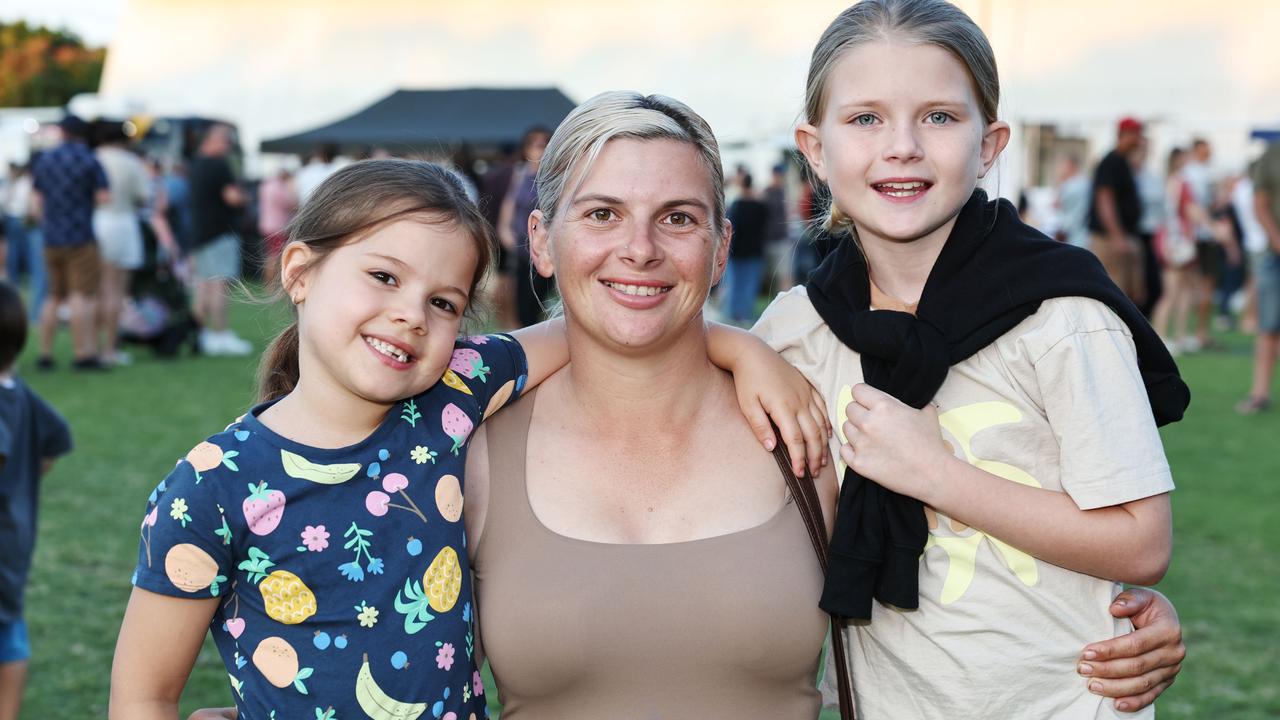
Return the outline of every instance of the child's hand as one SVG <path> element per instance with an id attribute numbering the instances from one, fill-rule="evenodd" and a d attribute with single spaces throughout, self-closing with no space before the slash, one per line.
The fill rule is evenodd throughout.
<path id="1" fill-rule="evenodd" d="M 926 501 L 933 489 L 934 470 L 953 457 L 942 440 L 936 407 L 928 405 L 922 410 L 913 409 L 890 395 L 861 382 L 852 388 L 853 401 L 844 409 L 848 420 L 842 425 L 847 440 L 840 448 L 841 457 L 855 472 L 897 493 Z"/>
<path id="2" fill-rule="evenodd" d="M 827 462 L 827 441 L 831 433 L 822 397 L 808 382 L 801 373 L 767 347 L 757 361 L 754 353 L 750 362 L 742 363 L 734 373 L 735 386 L 740 408 L 765 449 L 772 451 L 777 441 L 770 423 L 770 418 L 777 425 L 792 462 L 792 470 L 798 476 L 803 476 L 806 460 L 811 473 L 816 477 Z"/>
<path id="3" fill-rule="evenodd" d="M 806 461 L 813 475 L 817 475 L 827 461 L 827 441 L 831 434 L 831 427 L 826 414 L 825 403 L 800 372 L 788 363 L 762 340 L 743 330 L 711 322 L 708 327 L 707 357 L 718 367 L 732 372 L 740 408 L 752 429 L 766 450 L 772 451 L 778 441 L 770 425 L 770 418 L 777 424 L 792 461 L 792 469 L 798 477 L 803 475 Z"/>

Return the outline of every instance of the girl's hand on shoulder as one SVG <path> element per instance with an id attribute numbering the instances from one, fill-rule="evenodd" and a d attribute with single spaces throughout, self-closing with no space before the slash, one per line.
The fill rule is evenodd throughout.
<path id="1" fill-rule="evenodd" d="M 827 444 L 831 431 L 822 396 L 810 385 L 806 378 L 765 343 L 746 332 L 715 325 L 710 335 L 709 351 L 713 363 L 733 373 L 736 393 L 741 411 L 764 448 L 771 452 L 779 441 L 770 424 L 771 419 L 776 426 L 792 460 L 792 470 L 798 476 L 803 476 L 806 465 L 815 477 L 827 462 Z M 725 352 L 731 342 L 732 352 Z"/>
<path id="2" fill-rule="evenodd" d="M 1134 626 L 1134 631 L 1109 640 L 1088 645 L 1082 653 L 1077 672 L 1086 678 L 1091 692 L 1115 699 L 1117 709 L 1126 712 L 1134 712 L 1148 706 L 1176 680 L 1186 653 L 1176 609 L 1166 597 L 1157 591 L 1145 588 L 1130 588 L 1118 595 L 1111 606 L 1111 615 L 1118 617 L 1130 617 Z"/>
<path id="3" fill-rule="evenodd" d="M 931 404 L 920 410 L 914 409 L 889 394 L 860 382 L 852 388 L 853 400 L 845 407 L 846 421 L 842 426 L 846 440 L 839 449 L 842 459 L 853 470 L 895 492 L 925 501 L 932 494 L 934 470 L 954 458 L 943 441 L 936 408 Z"/>

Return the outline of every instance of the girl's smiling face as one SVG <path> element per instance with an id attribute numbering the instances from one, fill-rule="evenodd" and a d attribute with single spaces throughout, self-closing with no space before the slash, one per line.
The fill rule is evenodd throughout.
<path id="1" fill-rule="evenodd" d="M 818 176 L 829 185 L 835 206 L 851 218 L 862 242 L 906 243 L 928 238 L 944 242 L 958 212 L 1008 141 L 1008 125 L 984 119 L 968 70 L 953 54 L 938 46 L 891 39 L 861 44 L 845 52 L 832 68 L 826 80 L 824 109 L 819 125 L 801 124 L 796 131 L 797 143 Z"/>
<path id="2" fill-rule="evenodd" d="M 327 394 L 345 393 L 380 406 L 420 393 L 438 381 L 448 364 L 469 297 L 468 293 L 478 258 L 472 242 L 453 225 L 425 215 L 404 217 L 377 228 L 367 235 L 336 248 L 314 266 L 307 266 L 312 254 L 302 242 L 288 245 L 282 258 L 284 276 L 296 280 L 286 284 L 299 309 L 301 383 L 327 388 Z"/>

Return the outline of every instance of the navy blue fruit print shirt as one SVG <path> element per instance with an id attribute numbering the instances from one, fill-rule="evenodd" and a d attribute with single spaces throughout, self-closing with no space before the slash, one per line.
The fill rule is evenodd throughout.
<path id="1" fill-rule="evenodd" d="M 462 515 L 464 470 L 467 442 L 477 424 L 521 393 L 528 372 L 522 348 L 508 335 L 489 335 L 459 341 L 445 377 L 425 393 L 394 406 L 381 426 L 363 442 L 337 450 L 302 446 L 269 430 L 257 418 L 264 404 L 191 450 L 148 499 L 134 585 L 166 596 L 220 599 L 210 628 L 225 663 L 241 719 L 427 718 L 466 720 L 485 717 L 484 691 L 473 656 L 475 612 Z"/>

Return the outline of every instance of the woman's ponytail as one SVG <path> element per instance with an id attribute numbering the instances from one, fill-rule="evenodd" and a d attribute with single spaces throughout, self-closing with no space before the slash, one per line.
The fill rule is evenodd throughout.
<path id="1" fill-rule="evenodd" d="M 263 354 L 258 371 L 258 403 L 275 400 L 288 394 L 296 387 L 299 377 L 299 332 L 297 322 L 295 321 L 278 334 Z"/>

